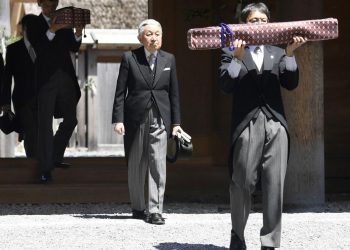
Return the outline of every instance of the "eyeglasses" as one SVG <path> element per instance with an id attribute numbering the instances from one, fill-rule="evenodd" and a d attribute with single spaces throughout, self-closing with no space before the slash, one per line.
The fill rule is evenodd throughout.
<path id="1" fill-rule="evenodd" d="M 268 21 L 268 19 L 266 18 L 253 18 L 249 20 L 248 19 L 247 23 L 253 23 L 251 24 L 255 23 L 253 24 L 262 23 L 267 23 Z"/>

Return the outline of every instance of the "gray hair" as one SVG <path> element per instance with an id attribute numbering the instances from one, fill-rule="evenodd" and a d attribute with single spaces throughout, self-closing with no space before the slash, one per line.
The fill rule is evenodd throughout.
<path id="1" fill-rule="evenodd" d="M 160 23 L 157 21 L 153 19 L 147 19 L 143 21 L 139 24 L 138 29 L 138 37 L 140 37 L 144 31 L 144 27 L 148 25 L 154 25 L 160 27 L 160 28 L 162 32 L 162 27 Z"/>

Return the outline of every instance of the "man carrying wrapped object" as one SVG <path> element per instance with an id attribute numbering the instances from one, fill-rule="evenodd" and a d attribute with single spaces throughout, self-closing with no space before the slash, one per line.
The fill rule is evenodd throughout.
<path id="1" fill-rule="evenodd" d="M 239 37 L 228 44 L 229 48 L 222 49 L 221 64 L 219 70 L 219 86 L 226 93 L 232 94 L 233 98 L 232 113 L 232 140 L 230 154 L 230 162 L 229 166 L 231 175 L 230 190 L 231 215 L 232 225 L 230 249 L 246 249 L 244 231 L 251 207 L 251 196 L 259 179 L 261 179 L 263 198 L 263 226 L 260 232 L 261 249 L 274 249 L 280 245 L 284 179 L 286 173 L 289 148 L 289 141 L 288 130 L 282 100 L 280 86 L 288 90 L 294 90 L 298 84 L 298 68 L 294 56 L 294 51 L 308 40 L 302 36 L 294 36 L 289 41 L 285 50 L 274 46 L 258 44 L 247 46 L 247 42 Z M 251 26 L 259 26 L 263 24 L 267 24 L 270 18 L 269 11 L 265 4 L 261 3 L 248 4 L 241 12 L 241 19 Z"/>

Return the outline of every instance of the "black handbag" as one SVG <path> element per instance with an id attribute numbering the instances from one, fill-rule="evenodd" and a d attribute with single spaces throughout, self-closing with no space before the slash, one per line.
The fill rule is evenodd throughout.
<path id="1" fill-rule="evenodd" d="M 184 131 L 180 131 L 176 136 L 172 137 L 168 140 L 167 150 L 167 154 L 166 158 L 168 162 L 173 163 L 177 161 L 179 159 L 190 159 L 192 155 L 193 150 L 193 146 L 191 137 L 186 133 Z"/>
<path id="2" fill-rule="evenodd" d="M 3 114 L 0 118 L 0 129 L 3 133 L 8 134 L 15 131 L 16 132 L 18 132 L 19 131 L 18 124 L 15 114 L 11 111 L 7 112 L 3 112 Z"/>

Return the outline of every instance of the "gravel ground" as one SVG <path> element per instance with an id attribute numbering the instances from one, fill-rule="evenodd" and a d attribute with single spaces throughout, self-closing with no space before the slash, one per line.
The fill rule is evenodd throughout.
<path id="1" fill-rule="evenodd" d="M 32 204 L 12 205 L 0 205 L 0 249 L 86 249 L 149 250 L 153 249 L 164 250 L 222 250 L 228 248 L 231 228 L 229 208 L 227 204 L 171 203 L 165 205 L 165 212 L 166 224 L 161 226 L 151 225 L 139 220 L 131 219 L 129 204 L 61 204 L 39 205 Z M 317 250 L 330 249 L 350 249 L 350 200 L 341 202 L 329 202 L 324 206 L 305 209 L 287 209 L 283 216 L 282 237 L 281 249 L 313 249 Z M 247 249 L 260 249 L 259 232 L 262 221 L 262 215 L 257 207 L 256 211 L 252 211 L 246 228 Z"/>

